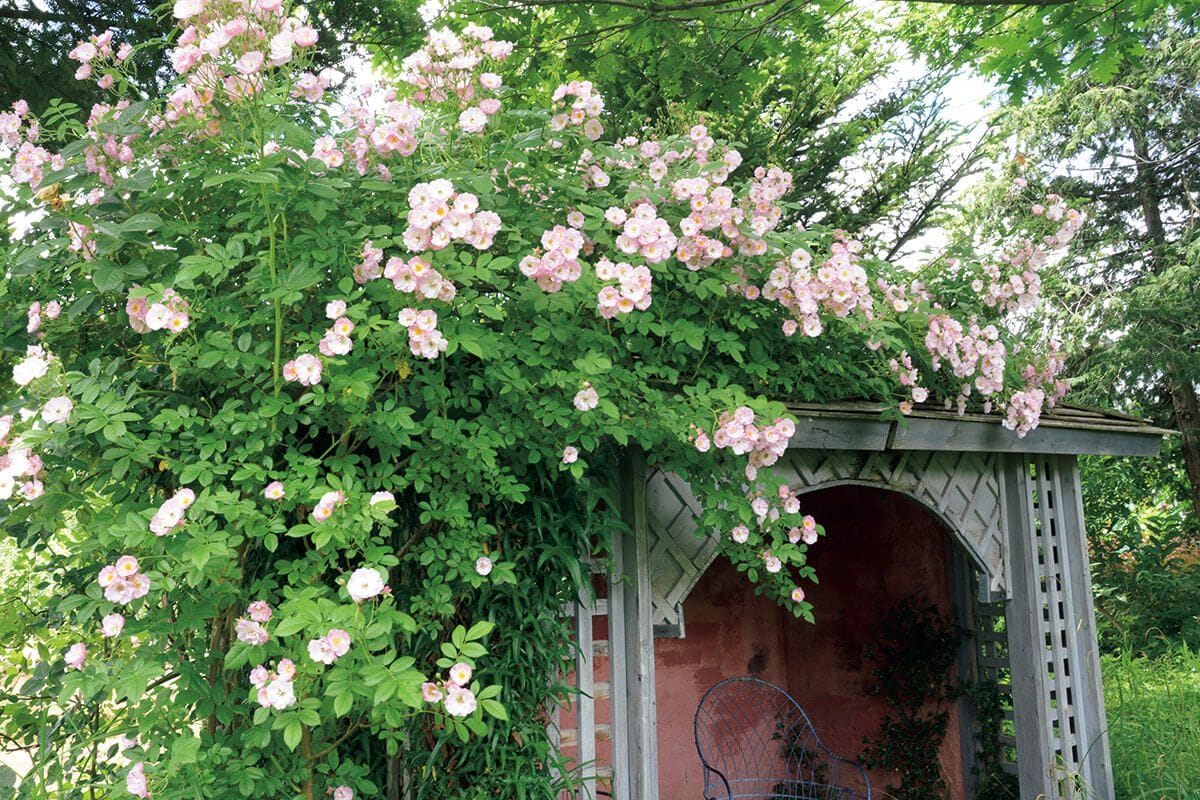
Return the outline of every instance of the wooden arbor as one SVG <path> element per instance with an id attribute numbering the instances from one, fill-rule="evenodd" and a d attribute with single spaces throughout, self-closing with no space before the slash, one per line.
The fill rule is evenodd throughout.
<path id="1" fill-rule="evenodd" d="M 1019 776 L 1022 797 L 1073 800 L 1076 777 L 1087 784 L 1097 798 L 1114 799 L 1077 459 L 1080 454 L 1156 456 L 1165 432 L 1128 417 L 1064 408 L 1044 417 L 1040 427 L 1021 440 L 1001 427 L 995 418 L 921 410 L 901 423 L 880 421 L 878 407 L 867 403 L 792 407 L 798 429 L 787 455 L 777 466 L 795 491 L 808 492 L 849 483 L 905 493 L 938 517 L 961 546 L 953 583 L 961 613 L 976 632 L 974 645 L 960 667 L 969 677 L 995 679 L 1011 702 L 1006 715 L 1015 736 L 1003 737 L 1014 757 L 1006 766 Z M 686 636 L 683 603 L 716 555 L 716 533 L 697 532 L 698 503 L 685 482 L 650 465 L 637 453 L 631 454 L 622 489 L 622 508 L 633 532 L 614 548 L 614 569 L 606 582 L 607 596 L 597 599 L 586 593 L 574 607 L 580 646 L 575 672 L 581 694 L 558 730 L 584 776 L 601 780 L 618 800 L 659 800 L 654 659 L 654 638 Z M 607 640 L 593 637 L 597 617 L 606 617 Z M 580 790 L 579 798 L 596 796 L 590 781 Z"/>

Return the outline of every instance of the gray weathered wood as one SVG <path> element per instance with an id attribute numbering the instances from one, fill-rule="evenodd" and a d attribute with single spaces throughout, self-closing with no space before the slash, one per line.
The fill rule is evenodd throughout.
<path id="1" fill-rule="evenodd" d="M 1094 602 L 1091 585 L 1081 488 L 1077 462 L 1075 458 L 1064 457 L 1057 459 L 1056 474 L 1059 478 L 1063 493 L 1059 509 L 1062 522 L 1062 540 L 1067 560 L 1072 570 L 1068 586 L 1073 597 L 1076 618 L 1068 631 L 1074 638 L 1075 673 L 1077 680 L 1075 699 L 1080 729 L 1081 746 L 1084 750 L 1081 770 L 1096 800 L 1112 800 L 1115 796 L 1095 619 Z"/>
<path id="2" fill-rule="evenodd" d="M 913 418 L 895 425 L 890 444 L 891 448 L 901 450 L 942 450 L 1001 453 L 1064 454 L 1087 454 L 1129 456 L 1156 456 L 1160 450 L 1162 434 L 1132 432 L 1124 430 L 1103 430 L 1057 427 L 1050 425 L 1040 426 L 1022 438 L 995 422 L 951 421 L 940 419 Z"/>
<path id="3" fill-rule="evenodd" d="M 630 735 L 626 725 L 618 723 L 629 718 L 628 693 L 628 680 L 630 672 L 626 650 L 625 631 L 629 617 L 626 606 L 623 578 L 625 571 L 624 549 L 619 539 L 623 534 L 615 533 L 611 546 L 614 566 L 609 576 L 608 592 L 609 614 L 608 625 L 611 692 L 610 706 L 613 721 L 619 721 L 612 731 L 611 760 L 612 775 L 611 784 L 614 798 L 630 798 L 629 749 Z"/>
<path id="4" fill-rule="evenodd" d="M 631 532 L 620 543 L 622 567 L 620 586 L 624 605 L 624 666 L 625 724 L 613 726 L 626 732 L 625 768 L 629 780 L 627 797 L 631 800 L 658 800 L 658 773 L 653 624 L 653 594 L 649 572 L 647 511 L 645 494 L 647 473 L 644 456 L 638 449 L 631 448 L 623 471 L 622 514 Z M 614 772 L 620 768 L 614 757 Z"/>
<path id="5" fill-rule="evenodd" d="M 578 694 L 574 698 L 578 733 L 577 760 L 579 776 L 584 779 L 578 794 L 579 800 L 587 800 L 595 794 L 589 790 L 588 782 L 592 783 L 593 790 L 596 765 L 596 719 L 594 693 L 593 619 L 594 609 L 591 586 L 586 585 L 581 587 L 576 607 L 576 636 L 577 648 L 575 665 Z"/>
<path id="6" fill-rule="evenodd" d="M 1041 571 L 1029 482 L 1029 462 L 1023 457 L 1006 454 L 1003 458 L 1003 477 L 1012 567 L 1010 576 L 1011 598 L 1006 609 L 1017 747 L 1017 764 L 1021 798 L 1057 798 L 1049 775 L 1053 757 L 1051 738 L 1048 676 L 1046 666 L 1046 650 L 1040 622 L 1043 610 L 1038 600 L 1041 595 Z"/>
<path id="7" fill-rule="evenodd" d="M 1058 513 L 1062 495 L 1058 482 L 1055 459 L 1040 457 L 1035 460 L 1035 474 L 1032 480 L 1035 491 L 1037 521 L 1036 537 L 1041 555 L 1041 595 L 1036 604 L 1045 610 L 1038 615 L 1042 638 L 1048 650 L 1046 657 L 1051 705 L 1051 743 L 1064 768 L 1075 770 L 1079 762 L 1078 724 L 1075 718 L 1075 705 L 1071 699 L 1076 691 L 1073 683 L 1075 664 L 1067 630 L 1073 617 L 1072 598 L 1065 590 L 1065 575 L 1069 568 L 1061 542 L 1061 520 Z"/>
<path id="8" fill-rule="evenodd" d="M 961 681 L 977 681 L 979 677 L 978 654 L 973 642 L 969 637 L 977 630 L 976 607 L 975 569 L 970 559 L 949 535 L 946 539 L 946 551 L 950 574 L 952 603 L 960 630 L 969 635 L 961 644 L 956 661 L 957 678 Z M 977 748 L 974 732 L 974 719 L 971 702 L 964 696 L 958 699 L 960 745 L 963 758 L 963 774 L 967 784 L 966 791 L 967 797 L 974 797 L 977 791 L 978 777 L 973 769 L 977 764 Z"/>
<path id="9" fill-rule="evenodd" d="M 796 431 L 790 442 L 791 447 L 821 450 L 831 449 L 877 451 L 886 449 L 892 428 L 891 423 L 876 419 L 844 418 L 821 416 L 807 416 L 799 412 L 796 416 Z"/>

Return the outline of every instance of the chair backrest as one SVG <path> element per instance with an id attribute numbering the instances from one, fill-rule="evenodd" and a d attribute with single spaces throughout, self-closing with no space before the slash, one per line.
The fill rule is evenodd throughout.
<path id="1" fill-rule="evenodd" d="M 698 706 L 694 723 L 697 748 L 704 766 L 725 776 L 732 797 L 804 796 L 780 793 L 779 782 L 828 784 L 829 751 L 821 744 L 805 712 L 789 694 L 777 686 L 756 678 L 745 677 L 724 680 L 708 690 Z"/>

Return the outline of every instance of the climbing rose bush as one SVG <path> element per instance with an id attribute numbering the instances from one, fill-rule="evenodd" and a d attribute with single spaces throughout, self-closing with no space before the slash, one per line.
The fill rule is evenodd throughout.
<path id="1" fill-rule="evenodd" d="M 479 25 L 433 32 L 394 81 L 347 87 L 336 73 L 308 71 L 305 52 L 316 40 L 303 9 L 277 2 L 176 1 L 172 62 L 179 75 L 162 98 L 123 95 L 130 49 L 103 32 L 71 50 L 82 78 L 114 93 L 80 120 L 58 105 L 39 121 L 22 102 L 0 114 L 0 138 L 28 229 L 13 237 L 6 256 L 5 303 L 4 405 L 0 423 L 0 522 L 43 561 L 47 602 L 36 643 L 7 661 L 4 731 L 41 749 L 25 786 L 66 786 L 116 797 L 373 797 L 402 779 L 418 797 L 509 796 L 504 771 L 481 767 L 474 742 L 523 756 L 544 796 L 553 796 L 555 758 L 543 731 L 556 673 L 570 652 L 562 610 L 623 529 L 614 488 L 631 447 L 693 482 L 705 505 L 702 528 L 723 530 L 721 550 L 764 592 L 809 620 L 807 551 L 825 532 L 773 470 L 798 430 L 783 401 L 863 397 L 889 400 L 895 415 L 927 401 L 996 413 L 1022 435 L 1065 390 L 1058 352 L 1022 340 L 1005 320 L 1035 308 L 1047 252 L 1067 244 L 1083 219 L 1057 197 L 1039 198 L 1025 231 L 988 252 L 937 261 L 916 275 L 871 258 L 850 232 L 800 228 L 790 220 L 791 176 L 778 166 L 750 165 L 699 122 L 674 138 L 607 138 L 603 98 L 582 78 L 541 97 L 510 91 L 503 74 L 513 47 Z M 499 670 L 485 641 L 518 654 Z M 540 630 L 551 632 L 546 646 L 521 655 Z"/>

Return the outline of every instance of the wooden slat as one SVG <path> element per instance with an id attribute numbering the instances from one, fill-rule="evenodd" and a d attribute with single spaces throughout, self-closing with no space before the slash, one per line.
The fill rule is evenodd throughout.
<path id="1" fill-rule="evenodd" d="M 576 677 L 578 692 L 574 699 L 577 714 L 578 736 L 577 759 L 581 776 L 587 775 L 594 771 L 596 755 L 596 720 L 594 694 L 594 674 L 592 589 L 589 584 L 581 587 L 577 603 L 576 626 L 577 641 L 579 645 L 576 649 Z M 585 800 L 586 782 L 580 789 L 580 800 Z"/>
<path id="2" fill-rule="evenodd" d="M 798 415 L 796 421 L 796 431 L 791 441 L 791 446 L 807 449 L 828 449 L 881 451 L 887 448 L 891 427 L 890 423 L 879 420 Z"/>
<path id="3" fill-rule="evenodd" d="M 644 456 L 639 449 L 630 448 L 623 473 L 622 513 L 631 533 L 622 537 L 622 580 L 620 586 L 624 599 L 624 618 L 625 717 L 626 723 L 615 730 L 627 732 L 627 769 L 629 774 L 628 795 L 617 795 L 637 800 L 658 800 L 657 728 L 656 719 L 652 592 L 647 545 L 646 470 Z M 614 770 L 620 770 L 620 763 L 614 759 Z M 614 745 L 622 741 L 614 736 Z"/>
<path id="4" fill-rule="evenodd" d="M 1073 636 L 1075 653 L 1074 677 L 1078 687 L 1075 698 L 1081 743 L 1085 753 L 1084 776 L 1098 800 L 1113 800 L 1115 792 L 1105 710 L 1103 685 L 1100 667 L 1093 596 L 1089 570 L 1081 488 L 1077 461 L 1072 458 L 1059 458 L 1057 468 L 1064 494 L 1059 516 L 1063 521 L 1061 538 L 1066 559 L 1072 570 L 1066 585 L 1074 601 L 1074 617 L 1068 632 Z"/>
<path id="5" fill-rule="evenodd" d="M 1051 739 L 1048 678 L 1045 668 L 1045 652 L 1041 628 L 1040 587 L 1041 580 L 1029 479 L 1029 463 L 1024 457 L 1006 456 L 1004 462 L 1005 504 L 1011 554 L 1011 600 L 1006 609 L 1006 625 L 1008 629 L 1015 727 L 1019 733 L 1016 744 L 1020 793 L 1022 798 L 1055 797 L 1049 773 L 1053 762 Z"/>
<path id="6" fill-rule="evenodd" d="M 618 539 L 611 544 L 613 556 L 613 569 L 609 577 L 608 593 L 609 599 L 609 640 L 603 640 L 604 645 L 609 648 L 612 689 L 611 711 L 613 720 L 625 720 L 629 718 L 628 697 L 629 666 L 625 646 L 625 629 L 628 619 L 625 598 L 625 588 L 621 579 L 624 574 L 624 549 Z M 619 725 L 613 733 L 611 753 L 612 775 L 613 798 L 630 798 L 629 763 L 629 736 L 626 726 Z M 622 537 L 622 533 L 614 532 L 613 537 Z"/>
<path id="7" fill-rule="evenodd" d="M 1043 424 L 1022 438 L 995 422 L 950 421 L 942 419 L 914 419 L 895 425 L 890 445 L 895 450 L 941 450 L 981 452 L 1048 454 L 1087 454 L 1125 456 L 1157 456 L 1161 447 L 1162 433 L 1143 433 L 1121 428 L 1096 428 Z"/>

